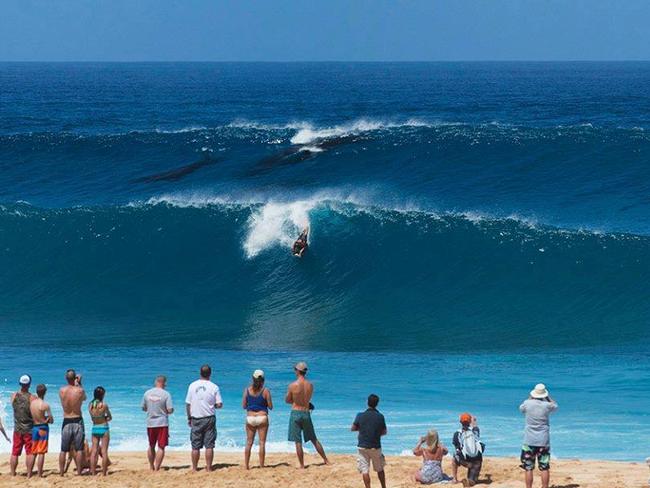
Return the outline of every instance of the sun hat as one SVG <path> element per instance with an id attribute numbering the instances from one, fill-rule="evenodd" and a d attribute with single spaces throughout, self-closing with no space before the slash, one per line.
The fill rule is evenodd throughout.
<path id="1" fill-rule="evenodd" d="M 260 369 L 258 369 L 254 371 L 252 377 L 256 379 L 260 378 L 264 378 L 264 371 Z"/>
<path id="2" fill-rule="evenodd" d="M 308 368 L 307 363 L 303 361 L 299 361 L 294 367 L 294 369 L 300 372 L 304 372 L 303 373 L 307 372 Z"/>
<path id="3" fill-rule="evenodd" d="M 468 413 L 462 413 L 460 416 L 460 423 L 471 423 L 471 419 L 472 419 L 471 415 Z"/>
<path id="4" fill-rule="evenodd" d="M 530 392 L 531 397 L 537 399 L 543 399 L 548 397 L 549 395 L 548 391 L 546 387 L 543 383 L 541 383 L 536 385 L 534 389 Z"/>
<path id="5" fill-rule="evenodd" d="M 25 374 L 20 377 L 19 382 L 20 385 L 27 385 L 31 384 L 31 378 L 29 375 Z"/>

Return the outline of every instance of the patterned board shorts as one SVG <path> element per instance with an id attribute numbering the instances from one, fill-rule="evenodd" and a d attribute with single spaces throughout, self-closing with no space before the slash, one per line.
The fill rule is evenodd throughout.
<path id="1" fill-rule="evenodd" d="M 191 446 L 193 450 L 199 450 L 203 448 L 210 449 L 214 448 L 217 436 L 216 423 L 216 419 L 214 416 L 198 418 L 191 417 L 191 430 L 190 434 Z"/>
<path id="2" fill-rule="evenodd" d="M 531 471 L 535 469 L 536 459 L 540 471 L 550 470 L 550 447 L 523 445 L 521 453 L 521 467 L 527 471 Z"/>

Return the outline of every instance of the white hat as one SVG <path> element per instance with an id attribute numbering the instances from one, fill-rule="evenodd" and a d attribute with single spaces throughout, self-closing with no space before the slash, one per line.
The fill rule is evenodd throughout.
<path id="1" fill-rule="evenodd" d="M 548 391 L 545 385 L 541 383 L 536 385 L 534 389 L 530 392 L 531 397 L 532 397 L 536 399 L 543 399 L 548 397 L 549 395 Z"/>
<path id="2" fill-rule="evenodd" d="M 254 371 L 252 377 L 256 379 L 260 378 L 264 378 L 264 371 L 260 369 L 258 369 Z"/>
<path id="3" fill-rule="evenodd" d="M 25 374 L 20 377 L 19 382 L 20 385 L 30 385 L 31 383 L 31 378 L 30 376 Z"/>
<path id="4" fill-rule="evenodd" d="M 307 363 L 303 361 L 299 361 L 294 367 L 294 369 L 300 372 L 305 373 L 307 372 L 308 368 Z"/>

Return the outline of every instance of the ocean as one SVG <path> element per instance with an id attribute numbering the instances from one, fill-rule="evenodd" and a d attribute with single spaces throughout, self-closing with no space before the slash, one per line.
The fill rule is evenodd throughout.
<path id="1" fill-rule="evenodd" d="M 0 418 L 11 429 L 10 395 L 23 372 L 48 385 L 58 433 L 61 414 L 56 392 L 68 367 L 80 370 L 88 390 L 103 384 L 113 413 L 112 449 L 146 449 L 145 426 L 138 402 L 157 374 L 166 374 L 178 410 L 171 422 L 172 448 L 189 448 L 189 434 L 182 411 L 185 391 L 203 362 L 211 363 L 226 404 L 218 414 L 219 450 L 240 450 L 244 440 L 241 394 L 254 368 L 264 369 L 277 406 L 272 418 L 269 450 L 291 451 L 285 437 L 288 411 L 282 400 L 295 360 L 307 360 L 316 387 L 314 420 L 326 451 L 353 452 L 356 438 L 348 429 L 369 393 L 378 393 L 388 424 L 387 453 L 406 453 L 426 430 L 436 427 L 449 444 L 460 412 L 476 414 L 490 455 L 518 455 L 524 424 L 517 407 L 536 383 L 545 382 L 561 406 L 552 420 L 553 456 L 633 460 L 645 458 L 630 440 L 650 436 L 650 292 L 650 63 L 0 63 Z M 301 260 L 290 255 L 291 244 L 305 225 L 310 227 L 310 250 Z"/>

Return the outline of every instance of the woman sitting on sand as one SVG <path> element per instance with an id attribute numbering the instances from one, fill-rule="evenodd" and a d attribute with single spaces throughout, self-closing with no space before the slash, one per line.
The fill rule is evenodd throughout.
<path id="1" fill-rule="evenodd" d="M 259 461 L 260 467 L 264 467 L 265 457 L 265 446 L 269 425 L 268 413 L 273 407 L 271 395 L 270 391 L 264 387 L 264 372 L 261 370 L 257 370 L 253 373 L 252 384 L 243 391 L 242 405 L 246 412 L 246 424 L 245 424 L 247 440 L 245 450 L 245 468 L 249 470 L 250 455 L 256 432 L 259 432 Z"/>
<path id="2" fill-rule="evenodd" d="M 104 402 L 105 389 L 99 385 L 94 391 L 94 397 L 89 406 L 89 411 L 93 422 L 92 433 L 92 444 L 90 458 L 90 473 L 95 475 L 100 449 L 102 458 L 102 473 L 105 477 L 108 467 L 108 449 L 110 438 L 109 423 L 112 419 L 108 404 Z"/>
<path id="3" fill-rule="evenodd" d="M 416 472 L 414 477 L 416 481 L 423 484 L 442 483 L 447 483 L 451 482 L 452 478 L 443 473 L 441 463 L 444 456 L 448 453 L 448 449 L 439 442 L 439 437 L 436 430 L 430 430 L 425 436 L 421 437 L 413 452 L 417 456 L 422 456 L 423 460 L 422 468 Z"/>

